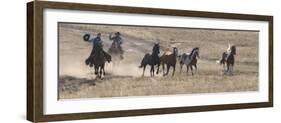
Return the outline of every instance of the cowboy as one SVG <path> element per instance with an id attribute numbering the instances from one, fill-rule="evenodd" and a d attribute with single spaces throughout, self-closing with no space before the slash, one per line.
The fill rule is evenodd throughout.
<path id="1" fill-rule="evenodd" d="M 124 42 L 123 41 L 121 37 L 121 33 L 120 32 L 116 32 L 114 37 L 113 38 L 111 34 L 110 33 L 109 39 L 114 41 L 113 42 L 113 43 L 117 43 L 120 48 L 122 46 L 120 45 Z"/>
<path id="2" fill-rule="evenodd" d="M 101 33 L 99 33 L 98 32 L 97 37 L 90 39 L 90 34 L 85 34 L 83 37 L 84 41 L 91 42 L 93 44 L 93 48 L 90 55 L 86 60 L 85 62 L 88 66 L 90 63 L 90 67 L 94 66 L 93 65 L 92 61 L 91 63 L 92 60 L 90 59 L 92 59 L 95 52 L 94 48 L 95 49 L 96 48 L 101 48 L 101 50 L 102 50 L 107 61 L 110 62 L 111 60 L 111 56 L 103 50 L 103 46 L 101 38 Z"/>
<path id="3" fill-rule="evenodd" d="M 94 44 L 92 45 L 102 45 L 101 34 L 102 33 L 98 33 L 96 38 L 90 40 L 88 40 Z"/>
<path id="4" fill-rule="evenodd" d="M 91 43 L 92 43 L 93 47 L 91 54 L 92 55 L 93 55 L 95 50 L 93 49 L 98 48 L 99 45 L 101 49 L 103 47 L 101 37 L 101 33 L 98 33 L 96 37 L 91 39 L 90 38 L 90 37 L 87 38 L 89 39 L 85 41 L 87 41 Z M 84 36 L 84 41 L 85 39 L 85 38 L 87 34 Z"/>
<path id="5" fill-rule="evenodd" d="M 112 44 L 112 45 L 117 44 L 118 46 L 118 48 L 121 52 L 120 58 L 123 59 L 123 50 L 121 46 L 121 45 L 123 42 L 122 38 L 121 37 L 121 33 L 120 32 L 116 32 L 114 37 L 113 38 L 111 34 L 109 35 L 109 39 L 113 41 Z"/>

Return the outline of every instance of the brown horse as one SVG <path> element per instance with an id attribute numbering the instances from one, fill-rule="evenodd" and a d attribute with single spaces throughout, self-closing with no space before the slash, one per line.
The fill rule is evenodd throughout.
<path id="1" fill-rule="evenodd" d="M 162 66 L 163 72 L 163 76 L 164 76 L 168 75 L 170 67 L 173 67 L 173 71 L 172 76 L 174 76 L 175 70 L 177 59 L 178 49 L 175 47 L 173 47 L 173 52 L 171 53 L 165 52 L 160 58 L 160 59 Z M 165 71 L 165 65 L 167 66 L 167 70 L 165 74 Z"/>
<path id="2" fill-rule="evenodd" d="M 105 75 L 105 71 L 104 69 L 105 63 L 106 61 L 110 62 L 111 60 L 111 56 L 105 53 L 104 52 L 102 48 L 102 47 L 101 43 L 100 45 L 94 45 L 94 46 L 90 55 L 89 58 L 86 59 L 85 63 L 91 67 L 94 66 L 95 72 L 96 77 L 98 78 L 102 78 L 102 74 L 103 76 Z"/>

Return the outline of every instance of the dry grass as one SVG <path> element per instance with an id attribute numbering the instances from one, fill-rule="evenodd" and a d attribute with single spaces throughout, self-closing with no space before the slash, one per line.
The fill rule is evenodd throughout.
<path id="1" fill-rule="evenodd" d="M 157 28 L 120 26 L 87 25 L 61 24 L 60 27 L 59 43 L 60 47 L 59 58 L 60 69 L 59 74 L 59 99 L 84 98 L 109 97 L 126 96 L 168 95 L 175 94 L 206 93 L 226 92 L 249 91 L 258 91 L 258 32 L 234 31 L 191 29 Z M 142 70 L 137 68 L 144 54 L 151 51 L 152 45 L 156 39 L 160 41 L 162 49 L 175 45 L 179 48 L 180 52 L 190 52 L 193 47 L 200 47 L 200 58 L 198 64 L 198 71 L 193 77 L 189 72 L 188 76 L 184 67 L 182 75 L 180 73 L 177 65 L 175 76 L 162 77 L 162 74 L 153 78 L 149 77 L 149 66 L 146 72 L 145 77 L 141 77 Z M 84 61 L 88 56 L 91 49 L 91 45 L 81 40 L 84 33 L 91 33 L 95 34 L 101 31 L 105 46 L 105 50 L 109 47 L 110 43 L 108 39 L 108 35 L 117 31 L 121 32 L 124 39 L 125 58 L 118 67 L 113 67 L 110 63 L 106 68 L 107 74 L 103 80 L 94 80 L 89 68 L 84 65 Z M 227 47 L 228 42 L 237 45 L 237 51 L 235 71 L 233 76 L 226 76 L 221 73 L 222 66 L 217 65 L 215 62 L 221 55 L 221 54 Z"/>

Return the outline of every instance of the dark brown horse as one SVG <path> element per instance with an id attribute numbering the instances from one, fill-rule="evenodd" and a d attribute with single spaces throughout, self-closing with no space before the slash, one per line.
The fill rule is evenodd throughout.
<path id="1" fill-rule="evenodd" d="M 164 76 L 168 75 L 170 67 L 173 67 L 173 71 L 172 75 L 174 76 L 175 70 L 177 59 L 178 49 L 175 47 L 173 47 L 173 52 L 171 53 L 165 52 L 160 58 L 160 59 L 162 66 L 163 72 L 163 76 Z M 167 66 L 167 70 L 165 74 L 165 65 Z"/>
<path id="2" fill-rule="evenodd" d="M 141 63 L 139 67 L 139 68 L 143 68 L 143 72 L 142 76 L 144 76 L 144 73 L 147 65 L 150 65 L 151 66 L 150 75 L 153 76 L 154 76 L 154 71 L 155 73 L 154 66 L 157 65 L 158 67 L 156 73 L 157 74 L 159 73 L 160 59 L 158 55 L 159 55 L 160 51 L 160 47 L 158 43 L 156 44 L 155 44 L 152 50 L 152 54 L 147 53 L 143 58 Z"/>
<path id="3" fill-rule="evenodd" d="M 91 53 L 89 58 L 85 60 L 86 65 L 90 65 L 88 66 L 93 67 L 94 64 L 95 74 L 97 77 L 98 78 L 102 78 L 102 74 L 104 77 L 105 73 L 105 69 L 104 71 L 105 63 L 106 61 L 110 62 L 111 60 L 111 56 L 105 53 L 104 52 L 102 48 L 102 44 L 98 44 L 100 45 L 94 45 L 94 46 Z"/>
<path id="4" fill-rule="evenodd" d="M 197 47 L 195 48 L 193 48 L 190 54 L 183 53 L 180 57 L 179 59 L 180 67 L 180 73 L 182 70 L 182 68 L 185 63 L 187 70 L 187 74 L 188 72 L 190 67 L 192 75 L 194 74 L 193 71 L 192 65 L 193 66 L 194 66 L 197 72 L 197 56 L 199 59 L 199 48 Z"/>
<path id="5" fill-rule="evenodd" d="M 233 69 L 235 62 L 235 57 L 234 57 L 236 54 L 236 47 L 233 45 L 229 45 L 229 47 L 226 52 L 223 52 L 220 60 L 216 62 L 218 62 L 218 63 L 223 65 L 224 74 L 227 74 L 228 73 L 232 75 L 233 73 Z M 225 69 L 225 65 L 226 63 L 226 67 Z"/>

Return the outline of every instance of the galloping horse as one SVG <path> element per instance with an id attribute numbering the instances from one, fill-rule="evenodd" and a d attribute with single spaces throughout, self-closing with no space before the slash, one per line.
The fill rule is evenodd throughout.
<path id="1" fill-rule="evenodd" d="M 173 71 L 172 76 L 174 76 L 175 69 L 177 60 L 178 49 L 175 47 L 173 47 L 173 52 L 171 53 L 165 52 L 160 58 L 160 60 L 162 65 L 163 71 L 163 76 L 164 76 L 168 75 L 170 67 L 172 66 L 173 67 Z M 165 74 L 165 65 L 167 66 L 167 70 Z"/>
<path id="2" fill-rule="evenodd" d="M 152 50 L 152 54 L 147 53 L 143 58 L 140 66 L 138 67 L 141 68 L 143 67 L 143 72 L 142 76 L 144 76 L 145 68 L 146 70 L 146 65 L 150 65 L 151 66 L 150 75 L 153 76 L 154 76 L 154 66 L 157 65 L 158 67 L 157 71 L 156 72 L 157 75 L 159 73 L 160 59 L 158 55 L 160 52 L 160 47 L 158 43 L 156 43 L 153 48 Z"/>
<path id="3" fill-rule="evenodd" d="M 220 64 L 224 64 L 223 65 L 224 74 L 230 73 L 228 74 L 233 74 L 233 69 L 235 61 L 235 57 L 234 57 L 236 54 L 236 47 L 234 45 L 230 45 L 229 43 L 229 46 L 226 52 L 223 52 L 222 55 L 221 59 L 218 61 L 216 61 Z M 225 63 L 226 65 L 226 70 L 225 67 Z"/>
<path id="4" fill-rule="evenodd" d="M 114 36 L 113 37 L 110 33 L 109 38 L 109 40 L 112 40 L 112 44 L 108 51 L 108 53 L 112 55 L 113 57 L 113 66 L 118 66 L 120 62 L 123 58 L 123 54 L 124 52 L 121 46 L 121 45 L 123 41 L 121 37 L 121 33 L 120 32 L 116 32 Z"/>
<path id="5" fill-rule="evenodd" d="M 97 44 L 99 45 L 94 45 L 94 47 L 89 58 L 85 61 L 86 65 L 89 65 L 91 68 L 94 64 L 95 74 L 97 77 L 98 78 L 102 78 L 102 74 L 103 76 L 105 75 L 105 71 L 104 69 L 105 63 L 106 61 L 110 62 L 111 60 L 111 56 L 109 55 L 104 54 L 104 52 L 102 48 L 102 44 Z"/>
<path id="6" fill-rule="evenodd" d="M 114 64 L 118 63 L 119 61 L 123 59 L 123 56 L 122 55 L 124 52 L 120 46 L 119 46 L 118 42 L 116 42 L 114 41 L 108 51 L 109 54 L 112 55 L 113 59 L 114 62 L 115 60 Z"/>
<path id="7" fill-rule="evenodd" d="M 193 71 L 192 65 L 193 66 L 194 66 L 197 72 L 197 64 L 196 66 L 197 62 L 197 57 L 200 58 L 199 55 L 199 48 L 197 47 L 195 48 L 193 48 L 190 54 L 184 53 L 180 56 L 180 63 L 179 61 L 180 65 L 180 74 L 182 70 L 182 67 L 185 63 L 187 70 L 187 74 L 189 70 L 190 67 L 192 75 L 194 74 Z"/>

